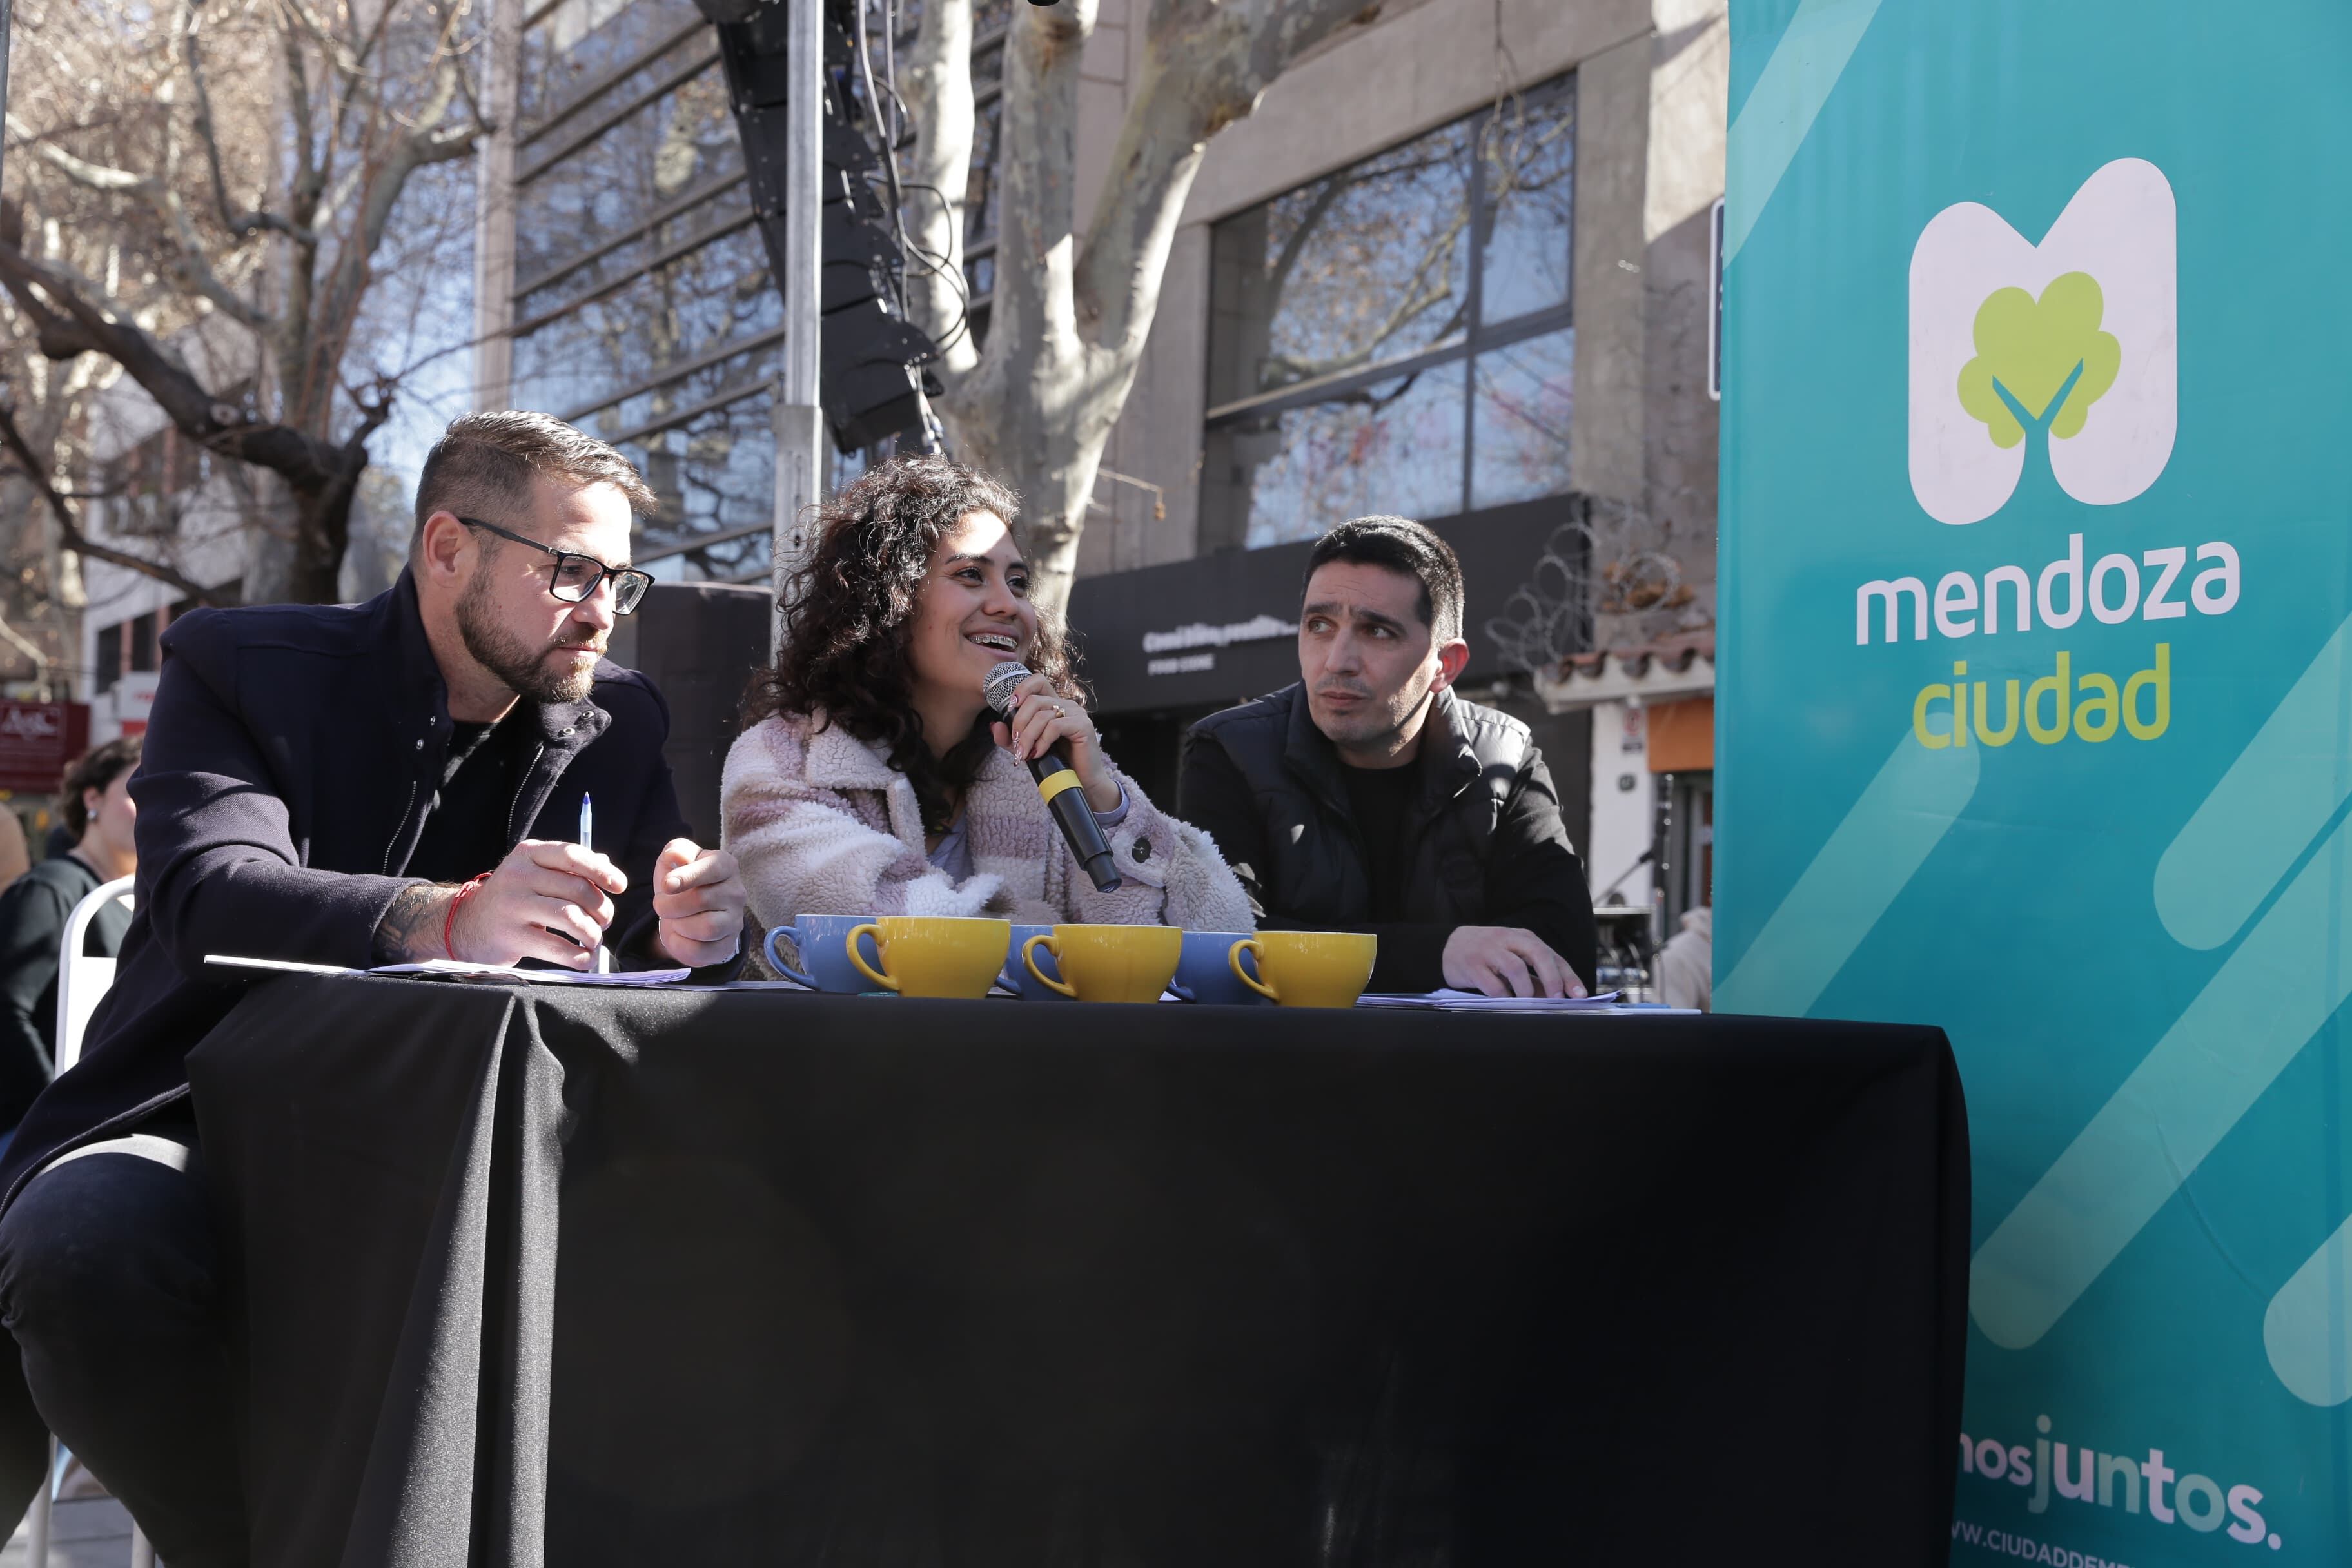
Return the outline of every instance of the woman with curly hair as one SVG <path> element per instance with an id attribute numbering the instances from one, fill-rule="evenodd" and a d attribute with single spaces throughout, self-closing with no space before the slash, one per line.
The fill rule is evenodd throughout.
<path id="1" fill-rule="evenodd" d="M 771 926 L 810 914 L 989 915 L 1033 922 L 1159 923 L 1217 931 L 1251 929 L 1246 897 L 1206 834 L 1163 816 L 1107 758 L 1070 671 L 1060 627 L 1029 598 L 1030 574 L 1014 533 L 1015 499 L 989 476 L 941 458 L 893 458 L 851 484 L 821 510 L 815 553 L 799 575 L 777 664 L 754 684 L 746 730 L 731 749 L 722 781 L 723 841 L 742 866 L 756 918 Z M 1067 851 L 1024 763 L 1059 745 L 1112 847 L 1121 886 L 1098 892 Z M 1028 666 L 1010 722 L 994 719 L 982 699 L 983 679 L 1007 659 Z"/>

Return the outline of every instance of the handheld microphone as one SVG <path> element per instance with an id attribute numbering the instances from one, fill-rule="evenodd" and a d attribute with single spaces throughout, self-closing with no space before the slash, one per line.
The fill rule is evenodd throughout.
<path id="1" fill-rule="evenodd" d="M 1055 750 L 1027 762 L 1047 807 L 1072 852 L 1100 892 L 1118 889 L 1122 880 L 1116 870 L 1111 851 L 1075 773 Z M 1013 716 L 1013 699 L 1019 685 L 1030 678 L 1032 671 L 1015 660 L 998 664 L 982 681 L 982 697 L 991 710 L 1008 721 Z"/>

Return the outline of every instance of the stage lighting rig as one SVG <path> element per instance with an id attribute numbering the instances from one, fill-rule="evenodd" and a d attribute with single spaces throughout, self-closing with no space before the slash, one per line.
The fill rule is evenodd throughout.
<path id="1" fill-rule="evenodd" d="M 818 396 L 836 447 L 852 452 L 893 436 L 928 450 L 937 447 L 936 424 L 925 401 L 940 388 L 921 369 L 939 353 L 929 336 L 904 317 L 900 282 L 905 264 L 897 221 L 876 185 L 883 166 L 868 107 L 852 88 L 861 76 L 856 43 L 857 0 L 823 0 L 820 256 L 821 364 Z M 786 277 L 787 36 L 790 0 L 696 0 L 717 28 L 758 226 L 777 279 Z"/>

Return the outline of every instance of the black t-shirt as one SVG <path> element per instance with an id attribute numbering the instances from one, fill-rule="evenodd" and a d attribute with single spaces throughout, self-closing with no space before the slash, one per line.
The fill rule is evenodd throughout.
<path id="1" fill-rule="evenodd" d="M 530 740 L 537 731 L 535 714 L 527 704 L 520 704 L 496 724 L 456 723 L 441 786 L 428 807 L 426 821 L 404 874 L 438 882 L 461 882 L 496 868 L 510 847 L 509 821 L 528 765 L 536 754 Z"/>
<path id="2" fill-rule="evenodd" d="M 1341 766 L 1353 820 L 1362 844 L 1370 888 L 1371 921 L 1383 922 L 1402 921 L 1402 897 L 1409 878 L 1422 792 L 1421 769 L 1414 763 L 1384 769 Z"/>

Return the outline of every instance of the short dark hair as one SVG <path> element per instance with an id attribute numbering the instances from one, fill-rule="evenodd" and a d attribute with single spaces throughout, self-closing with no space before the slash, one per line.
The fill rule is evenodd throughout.
<path id="1" fill-rule="evenodd" d="M 658 501 L 629 458 L 612 447 L 546 414 L 509 410 L 464 415 L 450 424 L 426 457 L 417 483 L 411 553 L 418 548 L 425 521 L 437 510 L 458 515 L 499 514 L 528 504 L 534 479 L 543 477 L 582 488 L 603 481 L 618 489 L 639 517 L 657 512 Z"/>
<path id="2" fill-rule="evenodd" d="M 1444 541 L 1421 522 L 1399 516 L 1371 515 L 1347 521 L 1321 537 L 1311 550 L 1306 571 L 1307 580 L 1323 564 L 1334 561 L 1379 566 L 1413 577 L 1421 585 L 1418 613 L 1439 644 L 1463 636 L 1465 584 L 1458 559 Z"/>
<path id="3" fill-rule="evenodd" d="M 62 811 L 68 829 L 78 841 L 87 830 L 89 813 L 83 797 L 85 790 L 107 791 L 119 777 L 136 769 L 142 757 L 143 736 L 132 733 L 101 743 L 68 764 L 63 775 L 60 788 Z"/>

